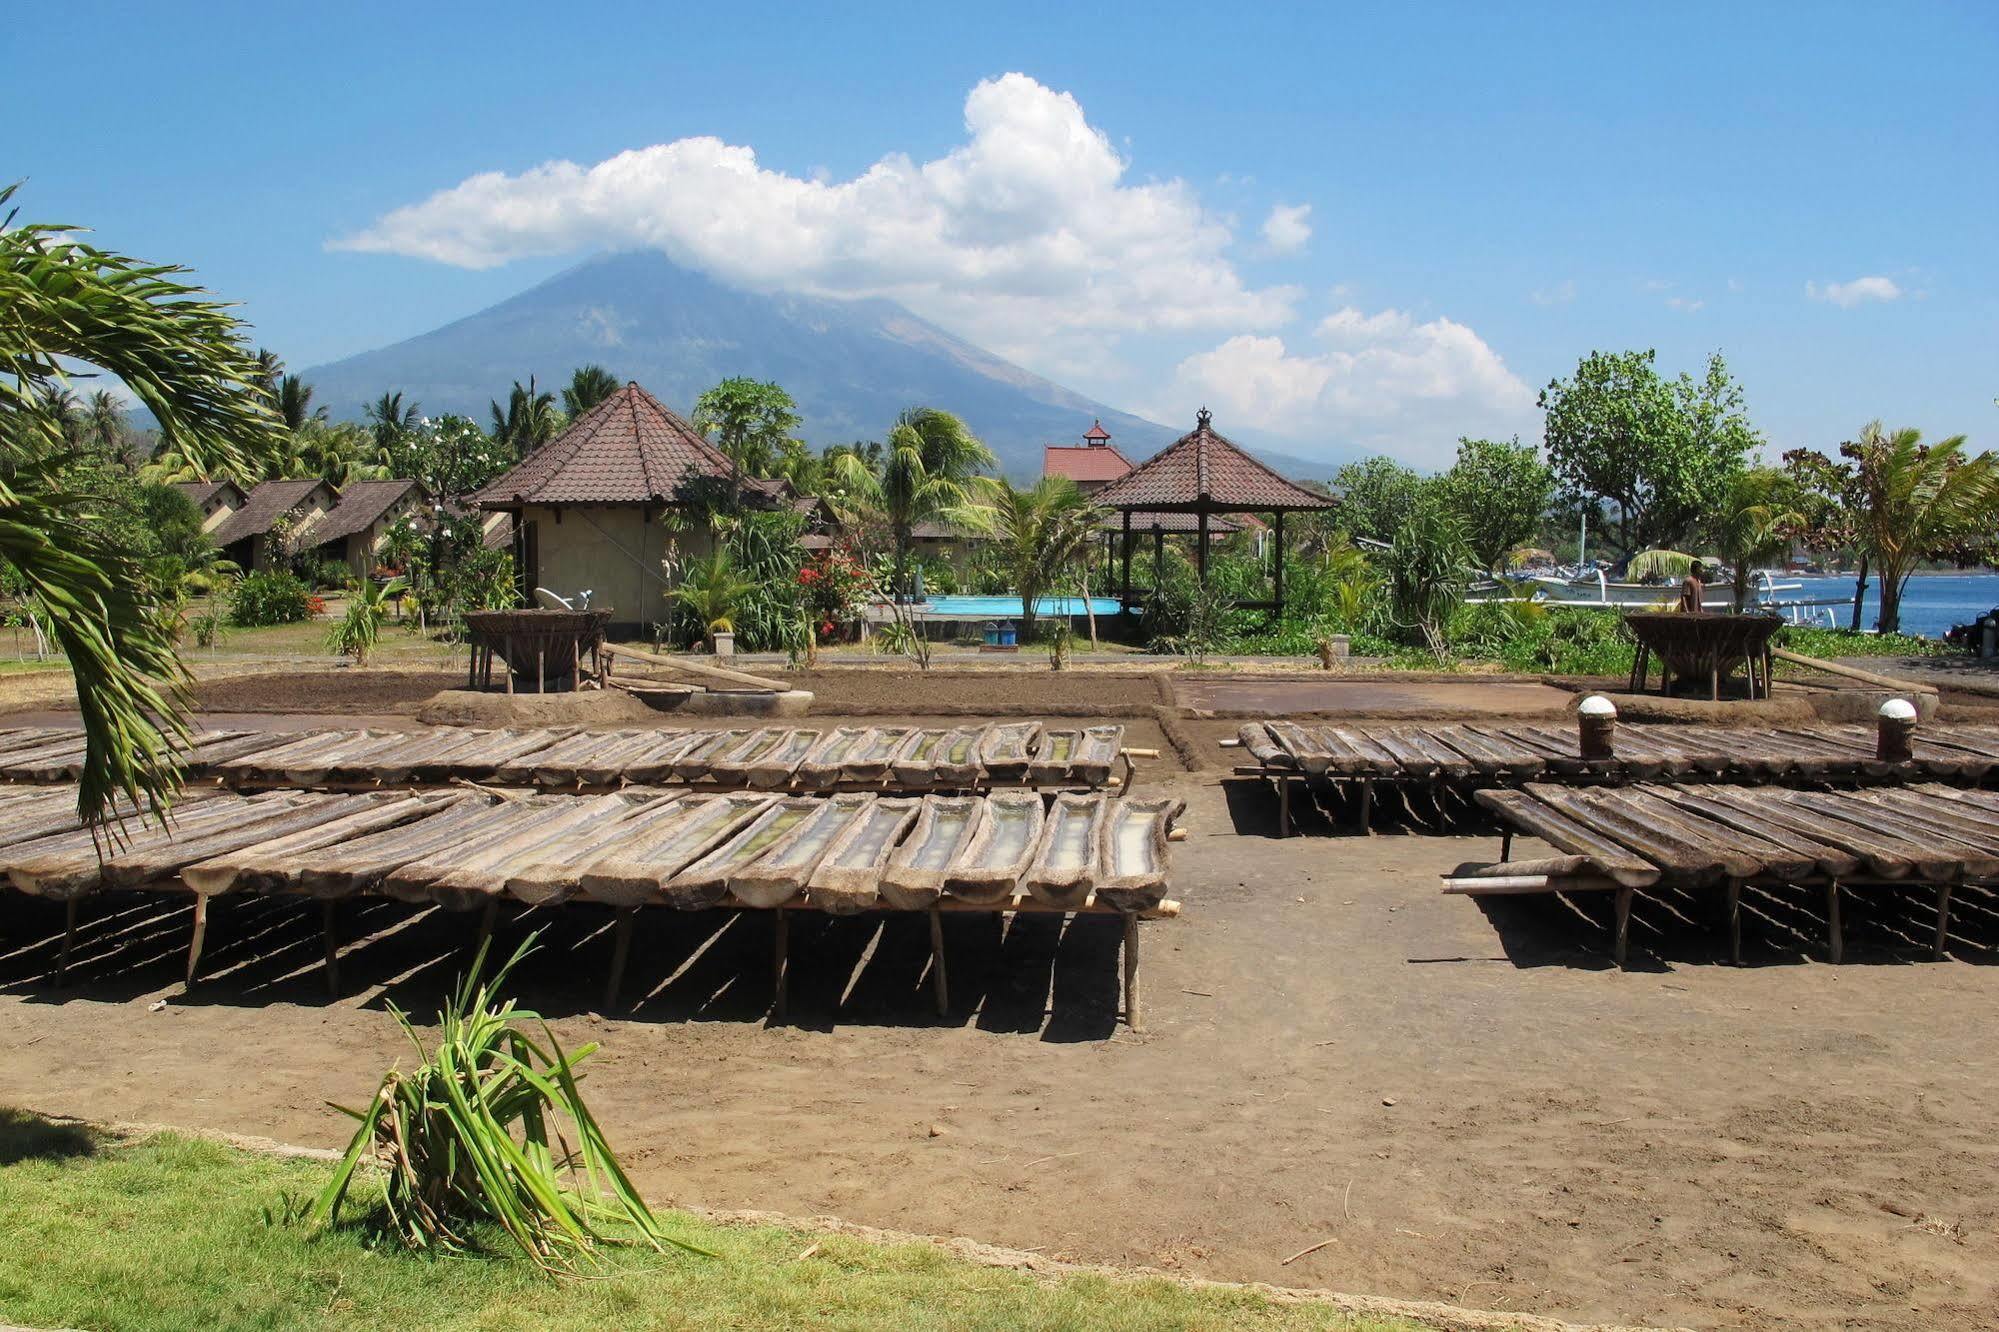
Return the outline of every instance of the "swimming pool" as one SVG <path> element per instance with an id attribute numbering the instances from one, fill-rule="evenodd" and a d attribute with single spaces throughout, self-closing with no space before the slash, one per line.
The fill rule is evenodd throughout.
<path id="1" fill-rule="evenodd" d="M 1024 602 L 1020 596 L 1003 596 L 952 595 L 931 597 L 919 608 L 921 613 L 933 618 L 961 620 L 1019 618 L 1024 614 Z M 1091 611 L 1100 616 L 1116 615 L 1122 607 L 1116 598 L 1089 597 L 1087 611 L 1082 597 L 1043 597 L 1036 600 L 1036 615 L 1047 617 L 1080 617 Z"/>

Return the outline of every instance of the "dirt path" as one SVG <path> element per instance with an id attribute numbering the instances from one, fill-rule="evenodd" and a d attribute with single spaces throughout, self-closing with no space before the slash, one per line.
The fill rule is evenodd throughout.
<path id="1" fill-rule="evenodd" d="M 1999 1030 L 1990 969 L 1967 961 L 1903 966 L 1866 917 L 1849 922 L 1852 963 L 1834 969 L 1764 929 L 1751 968 L 1715 966 L 1715 935 L 1641 906 L 1636 938 L 1668 959 L 1622 975 L 1606 966 L 1603 924 L 1552 902 L 1514 901 L 1492 910 L 1436 893 L 1437 872 L 1493 850 L 1490 838 L 1270 838 L 1267 801 L 1184 775 L 1164 779 L 1192 802 L 1173 871 L 1185 917 L 1143 926 L 1149 1022 L 1141 1035 L 1116 1025 L 1117 934 L 1098 922 L 948 920 L 955 1016 L 930 1016 L 921 921 L 851 918 L 795 926 L 791 1027 L 763 1024 L 771 970 L 766 919 L 651 913 L 640 928 L 624 1012 L 591 1014 L 610 949 L 602 913 L 559 911 L 522 997 L 553 1015 L 564 1039 L 608 1042 L 589 1085 L 599 1112 L 653 1195 L 720 1207 L 758 1207 L 980 1239 L 1072 1257 L 1597 1320 L 1763 1328 L 1991 1326 L 1999 1317 L 1999 1149 L 1991 1130 Z M 344 998 L 320 997 L 317 911 L 284 902 L 223 902 L 210 929 L 214 976 L 184 999 L 177 983 L 188 911 L 113 898 L 88 918 L 79 985 L 59 991 L 45 978 L 60 911 L 14 896 L 0 915 L 0 1083 L 8 1102 L 102 1118 L 167 1121 L 335 1146 L 343 1124 L 323 1103 L 354 1101 L 403 1050 L 382 1001 L 429 1012 L 462 957 L 471 922 L 382 903 L 349 908 Z M 1337 1241 L 1287 1267 L 1280 1260 L 1327 1237 Z"/>

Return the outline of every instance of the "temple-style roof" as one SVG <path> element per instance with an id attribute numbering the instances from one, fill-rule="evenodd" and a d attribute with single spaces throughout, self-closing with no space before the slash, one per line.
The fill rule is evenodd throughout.
<path id="1" fill-rule="evenodd" d="M 735 475 L 731 462 L 690 424 L 632 381 L 574 420 L 565 431 L 527 456 L 523 461 L 467 499 L 485 509 L 523 505 L 672 504 L 682 502 L 689 485 L 726 483 Z M 762 495 L 774 494 L 770 484 L 745 477 L 746 484 Z"/>
<path id="2" fill-rule="evenodd" d="M 340 493 L 339 501 L 307 534 L 312 545 L 317 546 L 365 531 L 413 490 L 420 499 L 424 494 L 423 487 L 414 480 L 394 479 L 390 480 L 350 482 Z"/>
<path id="3" fill-rule="evenodd" d="M 1109 432 L 1102 427 L 1100 419 L 1093 420 L 1093 425 L 1084 435 L 1084 440 L 1099 443 L 1106 443 L 1112 438 Z"/>
<path id="4" fill-rule="evenodd" d="M 1065 477 L 1077 483 L 1102 483 L 1115 480 L 1129 473 L 1134 467 L 1114 445 L 1104 444 L 1076 446 L 1045 445 L 1042 475 L 1046 477 Z"/>
<path id="5" fill-rule="evenodd" d="M 1197 427 L 1151 459 L 1092 495 L 1093 502 L 1108 508 L 1187 513 L 1267 512 L 1328 509 L 1336 503 L 1331 497 L 1290 482 L 1211 428 L 1211 414 L 1204 407 L 1197 415 Z"/>
<path id="6" fill-rule="evenodd" d="M 284 516 L 307 501 L 315 490 L 323 487 L 336 502 L 340 493 L 321 479 L 313 478 L 263 481 L 249 491 L 245 503 L 222 520 L 211 534 L 215 545 L 225 547 L 244 538 L 265 535 Z"/>

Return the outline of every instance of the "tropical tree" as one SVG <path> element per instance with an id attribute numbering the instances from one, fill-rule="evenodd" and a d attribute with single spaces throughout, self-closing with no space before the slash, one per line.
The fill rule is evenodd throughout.
<path id="1" fill-rule="evenodd" d="M 1447 653 L 1446 629 L 1452 615 L 1461 604 L 1473 571 L 1473 558 L 1461 522 L 1432 487 L 1424 489 L 1396 534 L 1385 559 L 1392 612 L 1400 626 L 1413 631 L 1440 661 Z"/>
<path id="2" fill-rule="evenodd" d="M 562 392 L 563 408 L 568 417 L 573 420 L 615 393 L 620 386 L 619 381 L 608 369 L 596 364 L 589 364 L 574 370 L 570 384 Z"/>
<path id="3" fill-rule="evenodd" d="M 1487 572 L 1503 568 L 1509 552 L 1529 540 L 1539 528 L 1554 496 L 1554 478 L 1534 445 L 1520 443 L 1517 436 L 1509 442 L 1461 437 L 1454 465 L 1437 480 L 1445 502 L 1460 519 L 1475 560 Z"/>
<path id="4" fill-rule="evenodd" d="M 559 432 L 563 423 L 560 414 L 554 405 L 554 394 L 538 391 L 533 375 L 524 387 L 518 380 L 513 382 L 507 405 L 504 410 L 498 402 L 491 402 L 492 438 L 518 456 L 522 456 L 545 443 Z"/>
<path id="5" fill-rule="evenodd" d="M 0 225 L 0 432 L 0 562 L 32 602 L 71 666 L 87 747 L 79 788 L 79 813 L 94 824 L 111 816 L 118 792 L 161 813 L 178 788 L 173 739 L 185 735 L 184 670 L 174 649 L 177 627 L 114 525 L 99 520 L 115 497 L 74 486 L 68 473 L 68 441 L 38 405 L 43 394 L 68 382 L 63 358 L 81 362 L 120 380 L 158 421 L 164 446 L 219 475 L 248 469 L 256 455 L 274 447 L 282 427 L 258 386 L 258 363 L 239 340 L 239 323 L 173 266 L 148 265 L 79 240 L 69 225 L 15 222 L 11 211 Z M 6 205 L 18 187 L 0 188 L 0 205 Z"/>
<path id="6" fill-rule="evenodd" d="M 1572 500 L 1613 502 L 1618 508 L 1614 537 L 1625 552 L 1677 545 L 1719 501 L 1730 479 L 1761 440 L 1744 413 L 1744 397 L 1719 354 L 1712 356 L 1700 381 L 1684 374 L 1669 382 L 1656 372 L 1654 351 L 1592 354 L 1583 358 L 1570 381 L 1552 380 L 1537 399 L 1546 416 L 1544 436 L 1552 471 Z"/>
<path id="7" fill-rule="evenodd" d="M 405 404 L 402 391 L 384 392 L 375 402 L 364 408 L 364 415 L 369 424 L 377 448 L 385 452 L 403 435 L 415 429 L 420 419 L 420 404 L 413 401 Z"/>
<path id="8" fill-rule="evenodd" d="M 845 521 L 847 514 L 877 514 L 888 531 L 893 566 L 891 593 L 900 598 L 905 588 L 914 526 L 923 522 L 937 522 L 979 531 L 988 525 L 989 510 L 982 502 L 981 471 L 995 463 L 994 454 L 953 414 L 926 406 L 904 410 L 889 433 L 878 468 L 870 468 L 861 452 L 844 452 L 832 460 L 832 474 L 842 496 L 832 502 Z"/>
<path id="9" fill-rule="evenodd" d="M 717 632 L 733 632 L 734 620 L 744 601 L 755 589 L 757 585 L 738 571 L 726 546 L 718 546 L 707 559 L 690 566 L 682 580 L 674 590 L 675 598 L 700 620 L 711 643 Z"/>
<path id="10" fill-rule="evenodd" d="M 731 461 L 739 473 L 759 477 L 772 476 L 779 458 L 802 420 L 791 397 L 778 383 L 732 376 L 704 392 L 696 401 L 694 423 Z"/>
<path id="11" fill-rule="evenodd" d="M 991 490 L 991 526 L 1013 588 L 1023 598 L 1021 640 L 1033 642 L 1037 617 L 1036 603 L 1094 537 L 1100 512 L 1068 478 L 1045 477 L 1032 488 L 1020 489 L 1001 479 Z"/>
<path id="12" fill-rule="evenodd" d="M 112 391 L 100 389 L 92 393 L 83 408 L 88 442 L 108 460 L 122 460 L 125 450 L 127 432 L 124 403 Z"/>
<path id="13" fill-rule="evenodd" d="M 1860 632 L 1871 557 L 1858 541 L 1859 515 L 1864 504 L 1858 486 L 1858 469 L 1849 461 L 1837 461 L 1816 450 L 1799 448 L 1785 452 L 1782 462 L 1792 484 L 1793 506 L 1801 516 L 1795 536 L 1806 548 L 1829 560 L 1851 549 L 1858 552 L 1849 628 L 1851 632 Z"/>
<path id="14" fill-rule="evenodd" d="M 355 481 L 388 479 L 391 473 L 387 460 L 390 455 L 376 444 L 376 437 L 352 422 L 329 423 L 316 419 L 293 435 L 293 446 L 286 461 L 295 469 L 282 473 L 286 477 L 318 476 L 339 490 Z"/>
<path id="15" fill-rule="evenodd" d="M 311 401 L 314 395 L 314 388 L 296 375 L 284 374 L 278 382 L 276 396 L 277 409 L 287 429 L 296 433 L 311 423 L 324 421 L 327 414 L 326 407 L 312 408 Z"/>
<path id="16" fill-rule="evenodd" d="M 401 577 L 379 584 L 366 577 L 349 580 L 346 614 L 330 628 L 328 646 L 343 657 L 352 656 L 357 666 L 365 666 L 369 655 L 379 643 L 381 628 L 387 619 L 390 603 L 407 592 L 410 584 Z"/>
<path id="17" fill-rule="evenodd" d="M 1842 445 L 1841 454 L 1854 462 L 1859 544 L 1872 558 L 1880 594 L 1879 630 L 1884 633 L 1899 632 L 1899 608 L 1907 580 L 1922 560 L 1988 553 L 1999 508 L 1999 462 L 1990 451 L 1967 457 L 1965 436 L 1958 435 L 1927 446 L 1916 429 L 1906 428 L 1889 433 L 1876 421 L 1865 427 L 1859 440 Z"/>
<path id="18" fill-rule="evenodd" d="M 1335 474 L 1333 486 L 1339 497 L 1336 522 L 1347 533 L 1384 542 L 1391 541 L 1411 511 L 1425 482 L 1421 474 L 1387 457 L 1376 456 L 1345 465 Z"/>
<path id="19" fill-rule="evenodd" d="M 1748 604 L 1750 578 L 1756 566 L 1774 562 L 1785 554 L 1804 519 L 1797 506 L 1794 482 L 1785 472 L 1770 467 L 1747 468 L 1733 475 L 1714 513 L 1704 526 L 1718 554 L 1731 566 L 1733 609 L 1740 614 Z M 1630 562 L 1629 575 L 1640 579 L 1656 575 L 1685 576 L 1696 557 L 1686 552 L 1655 549 L 1638 553 Z"/>

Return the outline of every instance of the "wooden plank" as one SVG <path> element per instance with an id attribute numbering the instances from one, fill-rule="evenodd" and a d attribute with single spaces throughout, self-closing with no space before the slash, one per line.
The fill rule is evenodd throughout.
<path id="1" fill-rule="evenodd" d="M 652 904 L 687 905 L 671 895 L 667 886 L 681 871 L 703 857 L 770 807 L 773 798 L 765 795 L 733 794 L 689 796 L 677 803 L 671 816 L 610 847 L 579 871 L 575 895 L 623 909 Z"/>
<path id="2" fill-rule="evenodd" d="M 691 661 L 684 656 L 659 654 L 619 644 L 605 643 L 602 650 L 611 656 L 644 662 L 692 676 L 699 680 L 734 689 L 770 693 L 789 692 L 790 686 L 785 683 L 706 663 Z"/>
<path id="3" fill-rule="evenodd" d="M 510 867 L 538 858 L 537 854 L 576 828 L 611 825 L 631 811 L 630 803 L 616 794 L 509 803 L 514 820 L 476 845 L 448 847 L 391 871 L 382 882 L 382 892 L 405 901 L 430 901 L 451 910 L 468 910 L 496 900 L 503 894 Z"/>
<path id="4" fill-rule="evenodd" d="M 1773 794 L 1794 804 L 1833 819 L 1888 848 L 1911 863 L 1922 877 L 1934 881 L 1999 874 L 1999 854 L 1989 847 L 1965 841 L 1928 820 L 1852 798 L 1853 793 L 1785 792 Z"/>
<path id="5" fill-rule="evenodd" d="M 1518 790 L 1487 790 L 1474 793 L 1475 800 L 1508 822 L 1565 852 L 1588 857 L 1598 872 L 1604 873 L 1626 886 L 1647 887 L 1661 879 L 1661 868 L 1600 832 L 1541 799 L 1539 794 L 1549 788 L 1537 785 Z"/>
<path id="6" fill-rule="evenodd" d="M 621 848 L 640 843 L 669 822 L 680 817 L 683 795 L 677 793 L 629 800 L 623 813 L 600 824 L 587 823 L 540 847 L 506 870 L 501 890 L 506 896 L 531 906 L 557 905 L 576 893 L 583 871 L 597 862 L 618 855 Z"/>
<path id="7" fill-rule="evenodd" d="M 1297 759 L 1280 744 L 1264 723 L 1246 723 L 1238 728 L 1238 739 L 1243 749 L 1262 767 L 1295 770 L 1299 767 Z"/>
<path id="8" fill-rule="evenodd" d="M 1816 873 L 1818 859 L 1781 840 L 1772 840 L 1708 818 L 1659 795 L 1654 787 L 1637 787 L 1593 792 L 1593 803 L 1623 808 L 1638 823 L 1652 827 L 1690 845 L 1709 847 L 1726 876 L 1739 879 L 1771 875 L 1789 879 Z"/>
<path id="9" fill-rule="evenodd" d="M 1580 791 L 1548 786 L 1535 789 L 1543 801 L 1594 827 L 1602 835 L 1613 840 L 1660 867 L 1664 881 L 1694 887 L 1727 876 L 1746 877 L 1756 871 L 1758 861 L 1710 838 L 1683 834 L 1608 798 L 1615 792 Z"/>
<path id="10" fill-rule="evenodd" d="M 457 800 L 457 796 L 383 794 L 354 796 L 337 818 L 278 837 L 221 853 L 181 867 L 180 878 L 191 891 L 207 896 L 236 892 L 267 892 L 284 888 L 290 881 L 284 867 L 298 857 L 415 820 L 434 810 L 440 800 Z"/>
<path id="11" fill-rule="evenodd" d="M 1728 799 L 1734 788 L 1718 787 L 1656 786 L 1643 789 L 1689 813 L 1784 848 L 1795 857 L 1811 860 L 1814 876 L 1847 877 L 1859 871 L 1862 859 L 1848 850 L 1812 838 L 1783 823 L 1766 819 L 1751 801 L 1737 806 Z"/>
<path id="12" fill-rule="evenodd" d="M 1545 767 L 1543 757 L 1510 743 L 1503 743 L 1466 725 L 1448 725 L 1434 729 L 1433 734 L 1438 740 L 1464 757 L 1481 777 L 1489 779 L 1528 780 L 1541 774 Z"/>
<path id="13" fill-rule="evenodd" d="M 475 847 L 486 837 L 513 822 L 515 806 L 483 796 L 469 796 L 409 824 L 394 827 L 315 854 L 311 859 L 293 863 L 286 890 L 325 899 L 378 891 L 389 872 L 449 847 Z"/>
<path id="14" fill-rule="evenodd" d="M 27 894 L 57 898 L 75 897 L 97 890 L 103 883 L 108 857 L 140 855 L 192 841 L 218 829 L 230 830 L 253 825 L 287 814 L 297 801 L 287 797 L 268 796 L 251 798 L 223 798 L 197 802 L 190 810 L 171 816 L 167 826 L 149 821 L 129 827 L 114 850 L 89 829 L 63 833 L 6 848 L 0 859 L 13 886 Z"/>

